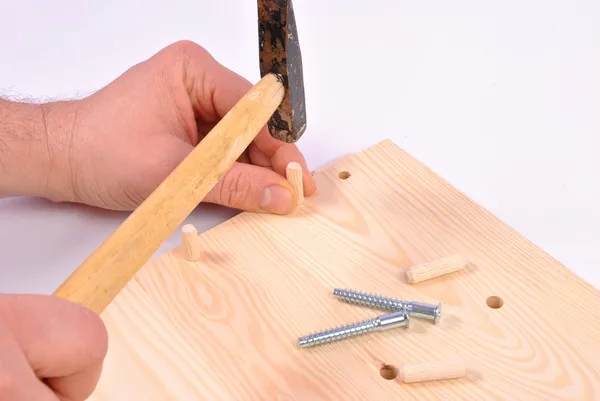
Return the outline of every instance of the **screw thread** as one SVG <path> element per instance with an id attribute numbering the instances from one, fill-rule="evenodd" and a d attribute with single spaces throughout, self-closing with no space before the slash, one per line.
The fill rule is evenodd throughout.
<path id="1" fill-rule="evenodd" d="M 404 311 L 399 311 L 388 314 L 379 316 L 375 318 L 352 324 L 343 326 L 302 337 L 298 341 L 301 348 L 314 346 L 365 334 L 377 330 L 387 330 L 402 327 L 408 328 L 410 324 L 409 318 Z"/>
<path id="2" fill-rule="evenodd" d="M 399 299 L 380 296 L 357 291 L 337 288 L 333 293 L 335 297 L 344 302 L 373 308 L 391 312 L 396 312 L 403 311 L 410 315 L 425 318 L 431 320 L 436 324 L 440 321 L 441 315 L 441 304 L 436 305 L 417 302 L 406 302 Z"/>
<path id="3" fill-rule="evenodd" d="M 344 302 L 357 305 L 370 307 L 378 309 L 392 312 L 404 310 L 406 306 L 404 302 L 398 299 L 385 297 L 352 290 L 338 289 L 334 289 L 334 296 Z"/>
<path id="4" fill-rule="evenodd" d="M 300 348 L 306 348 L 345 339 L 351 337 L 359 336 L 375 330 L 380 324 L 380 319 L 378 317 L 373 319 L 367 320 L 357 323 L 341 326 L 331 329 L 301 337 L 298 341 Z"/>

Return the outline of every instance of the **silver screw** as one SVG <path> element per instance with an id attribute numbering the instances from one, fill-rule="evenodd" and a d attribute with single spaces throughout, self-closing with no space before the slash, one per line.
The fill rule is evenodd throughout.
<path id="1" fill-rule="evenodd" d="M 337 298 L 347 303 L 361 305 L 392 312 L 401 310 L 405 310 L 408 315 L 425 318 L 431 320 L 437 324 L 441 317 L 441 303 L 436 305 L 417 302 L 405 302 L 398 299 L 385 297 L 352 290 L 342 289 L 334 289 L 333 295 Z"/>
<path id="2" fill-rule="evenodd" d="M 399 327 L 409 327 L 409 318 L 404 311 L 399 311 L 377 317 L 376 318 L 353 324 L 348 325 L 301 337 L 298 341 L 300 348 L 306 348 L 345 339 L 351 337 L 362 335 L 374 331 L 381 331 Z"/>

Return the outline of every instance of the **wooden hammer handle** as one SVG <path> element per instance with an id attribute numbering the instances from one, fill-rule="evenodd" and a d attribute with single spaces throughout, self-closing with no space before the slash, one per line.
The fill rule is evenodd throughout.
<path id="1" fill-rule="evenodd" d="M 53 295 L 78 303 L 100 314 L 127 283 L 199 204 L 245 150 L 264 126 L 282 101 L 284 94 L 283 84 L 276 75 L 267 74 L 235 105 L 213 129 L 152 193 L 82 265 L 55 291 Z"/>

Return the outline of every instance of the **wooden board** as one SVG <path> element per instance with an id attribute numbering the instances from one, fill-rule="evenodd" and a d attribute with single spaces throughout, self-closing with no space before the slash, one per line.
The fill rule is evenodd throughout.
<path id="1" fill-rule="evenodd" d="M 348 156 L 315 173 L 319 191 L 291 216 L 243 213 L 200 236 L 204 254 L 197 263 L 185 262 L 180 247 L 147 263 L 102 315 L 109 331 L 109 351 L 102 376 L 92 400 L 263 400 L 536 399 L 595 399 L 600 397 L 600 293 L 388 140 L 357 154 Z M 310 349 L 298 349 L 296 341 L 300 335 L 377 316 L 382 312 L 341 303 L 331 296 L 336 286 L 429 303 L 443 303 L 440 324 L 413 318 L 410 328 L 375 333 Z M 414 384 L 382 378 L 381 366 L 457 358 L 466 359 L 470 370 L 466 378 Z M 409 266 L 460 253 L 472 262 L 465 270 L 411 286 L 402 277 Z M 485 301 L 492 296 L 503 299 L 502 308 L 491 309 Z"/>

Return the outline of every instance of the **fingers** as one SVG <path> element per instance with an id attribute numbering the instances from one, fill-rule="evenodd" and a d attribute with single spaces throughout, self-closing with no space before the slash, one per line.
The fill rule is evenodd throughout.
<path id="1" fill-rule="evenodd" d="M 251 89 L 252 85 L 249 81 L 217 62 L 208 52 L 192 42 L 182 42 L 177 44 L 187 55 L 188 61 L 185 65 L 186 71 L 184 75 L 192 83 L 187 83 L 185 87 L 192 88 L 190 96 L 194 109 L 201 118 L 210 120 L 215 122 L 222 117 Z M 271 164 L 275 172 L 284 177 L 287 164 L 291 162 L 298 162 L 302 167 L 305 173 L 303 178 L 305 195 L 310 196 L 315 192 L 316 186 L 313 178 L 301 153 L 295 144 L 290 144 L 277 140 L 270 135 L 266 125 L 257 136 L 254 142 L 258 150 L 268 159 L 272 159 Z"/>
<path id="2" fill-rule="evenodd" d="M 220 204 L 227 207 L 248 211 L 259 212 L 265 212 L 277 214 L 286 214 L 293 211 L 294 206 L 291 186 L 282 176 L 267 168 L 241 163 L 235 163 L 206 197 L 205 201 Z"/>
<path id="3" fill-rule="evenodd" d="M 95 388 L 101 374 L 102 368 L 102 364 L 99 362 L 90 365 L 82 370 L 76 373 L 67 376 L 55 378 L 50 378 L 46 380 L 47 385 L 58 395 L 61 401 L 63 400 L 67 401 L 86 400 Z"/>
<path id="4" fill-rule="evenodd" d="M 285 177 L 285 166 L 283 167 L 284 177 L 270 169 L 271 161 L 258 151 L 255 145 L 251 144 L 248 152 L 244 152 L 238 160 L 220 180 L 204 199 L 204 201 L 223 205 L 228 207 L 246 211 L 267 212 L 278 214 L 286 214 L 291 212 L 294 207 L 291 188 Z M 194 148 L 188 143 L 172 136 L 156 138 L 151 150 L 144 153 L 143 171 L 151 171 L 154 175 L 148 182 L 148 193 L 156 182 L 161 182 L 176 165 L 182 161 Z M 282 153 L 282 158 L 275 158 L 276 163 L 281 164 L 286 155 Z M 246 163 L 250 161 L 254 164 L 263 163 L 264 167 Z"/>
<path id="5" fill-rule="evenodd" d="M 303 156 L 297 148 L 297 147 L 289 144 L 285 144 L 277 149 L 270 157 L 260 150 L 259 144 L 255 141 L 251 145 L 249 153 L 250 159 L 253 164 L 271 168 L 280 175 L 285 176 L 287 165 L 291 162 L 298 162 L 303 170 L 303 180 L 304 194 L 308 196 L 312 195 L 316 190 L 316 184 Z M 269 136 L 272 140 L 278 141 L 273 138 Z"/>
<path id="6" fill-rule="evenodd" d="M 20 347 L 12 333 L 4 323 L 0 313 L 0 400 L 28 401 L 29 400 L 52 401 L 59 401 L 56 395 L 36 377 Z"/>
<path id="7" fill-rule="evenodd" d="M 75 401 L 87 399 L 96 386 L 100 373 L 103 360 L 107 351 L 107 332 L 101 319 L 91 311 L 78 305 L 53 297 L 37 295 L 0 295 L 0 315 L 4 316 L 7 326 L 37 377 L 43 378 L 48 385 L 61 399 Z"/>
<path id="8" fill-rule="evenodd" d="M 304 158 L 296 145 L 283 142 L 276 139 L 271 136 L 266 126 L 256 137 L 253 143 L 258 151 L 265 156 L 261 161 L 264 166 L 266 159 L 271 159 L 271 164 L 275 172 L 285 177 L 286 165 L 291 162 L 298 162 L 302 167 L 304 172 L 303 179 L 305 196 L 311 196 L 316 190 L 316 185 Z M 216 109 L 221 117 L 234 106 L 245 93 L 251 88 L 251 84 L 246 80 L 238 75 L 215 62 L 212 69 L 208 71 L 215 76 L 221 77 L 215 84 L 222 81 L 227 82 L 227 86 L 218 86 L 212 98 Z"/>
<path id="9" fill-rule="evenodd" d="M 272 168 L 272 164 L 271 159 L 264 154 L 256 145 L 254 142 L 250 144 L 248 153 L 249 157 L 251 163 L 258 166 Z"/>
<path id="10" fill-rule="evenodd" d="M 309 196 L 316 192 L 316 184 L 303 156 L 297 147 L 286 144 L 288 145 L 281 146 L 271 157 L 272 166 L 275 171 L 285 176 L 286 168 L 290 162 L 298 162 L 302 168 L 303 172 L 303 181 L 304 195 Z"/>

